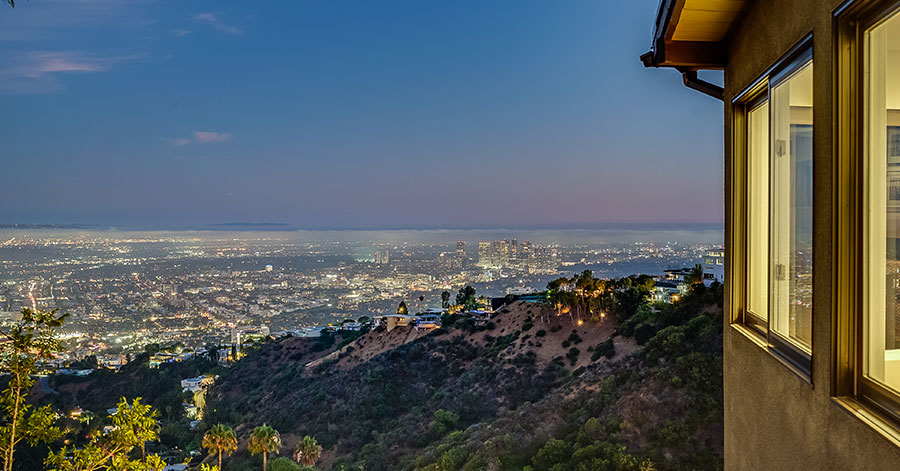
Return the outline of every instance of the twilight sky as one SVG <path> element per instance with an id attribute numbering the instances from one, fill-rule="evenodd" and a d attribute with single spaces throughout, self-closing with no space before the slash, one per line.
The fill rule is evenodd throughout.
<path id="1" fill-rule="evenodd" d="M 722 103 L 683 87 L 676 71 L 643 69 L 637 57 L 648 49 L 658 0 L 452 0 L 299 0 L 287 2 L 136 0 L 19 0 L 15 9 L 0 7 L 0 223 L 74 223 L 153 226 L 198 225 L 242 221 L 283 223 L 303 228 L 369 228 L 578 226 L 605 223 L 719 223 L 723 218 Z"/>

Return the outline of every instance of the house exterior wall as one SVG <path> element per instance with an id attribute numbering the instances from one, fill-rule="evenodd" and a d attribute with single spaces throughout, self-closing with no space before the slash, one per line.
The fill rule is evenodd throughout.
<path id="1" fill-rule="evenodd" d="M 737 327 L 726 323 L 724 337 L 725 467 L 730 470 L 900 470 L 900 448 L 847 411 L 833 400 L 832 303 L 833 264 L 832 260 L 833 182 L 834 59 L 833 11 L 842 2 L 838 0 L 758 0 L 753 2 L 729 41 L 729 60 L 725 72 L 726 242 L 726 309 L 735 317 L 743 279 L 733 260 L 740 255 L 740 175 L 735 173 L 732 146 L 732 100 L 779 60 L 781 56 L 811 32 L 813 39 L 814 89 L 814 206 L 812 374 L 811 385 Z"/>

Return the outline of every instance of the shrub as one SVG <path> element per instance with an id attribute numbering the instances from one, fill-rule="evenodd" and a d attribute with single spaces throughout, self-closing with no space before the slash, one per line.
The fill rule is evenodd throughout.
<path id="1" fill-rule="evenodd" d="M 573 366 L 576 362 L 580 353 L 579 349 L 575 347 L 573 347 L 567 352 L 566 356 L 570 361 Z"/>
<path id="2" fill-rule="evenodd" d="M 542 329 L 539 329 L 535 334 L 536 337 L 543 337 L 547 334 L 546 330 Z"/>
<path id="3" fill-rule="evenodd" d="M 636 343 L 640 345 L 645 345 L 657 332 L 656 328 L 652 325 L 648 324 L 640 324 L 635 328 L 634 333 L 634 338 Z"/>
<path id="4" fill-rule="evenodd" d="M 289 458 L 285 457 L 279 457 L 274 460 L 269 464 L 268 469 L 271 471 L 300 471 L 301 469 L 300 465 L 296 463 Z"/>
<path id="5" fill-rule="evenodd" d="M 439 409 L 434 412 L 434 419 L 431 424 L 431 431 L 435 436 L 440 437 L 457 428 L 459 421 L 459 416 L 455 412 Z"/>
<path id="6" fill-rule="evenodd" d="M 557 464 L 563 464 L 567 463 L 572 453 L 572 446 L 564 441 L 557 439 L 550 439 L 545 444 L 538 452 L 532 460 L 536 470 L 543 471 L 548 471 Z"/>
<path id="7" fill-rule="evenodd" d="M 611 358 L 615 355 L 615 346 L 612 338 L 602 342 L 594 347 L 594 351 L 591 357 L 592 361 L 596 361 L 602 357 Z"/>

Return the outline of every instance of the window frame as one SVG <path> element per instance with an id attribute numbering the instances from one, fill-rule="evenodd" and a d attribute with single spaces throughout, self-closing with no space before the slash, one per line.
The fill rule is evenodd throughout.
<path id="1" fill-rule="evenodd" d="M 900 11 L 900 0 L 850 0 L 834 11 L 835 41 L 834 106 L 836 115 L 833 121 L 835 177 L 833 199 L 835 209 L 833 234 L 835 242 L 832 255 L 833 283 L 833 321 L 832 344 L 834 372 L 831 387 L 833 396 L 855 413 L 862 407 L 864 412 L 874 412 L 877 419 L 886 419 L 891 427 L 877 427 L 896 443 L 900 426 L 900 394 L 866 377 L 864 365 L 865 306 L 868 295 L 865 280 L 867 266 L 865 245 L 866 237 L 866 165 L 869 159 L 866 153 L 867 127 L 866 105 L 865 57 L 866 33 L 882 21 Z"/>
<path id="2" fill-rule="evenodd" d="M 814 341 L 810 341 L 810 353 L 805 352 L 769 328 L 771 313 L 771 298 L 767 296 L 767 309 L 765 322 L 761 322 L 758 317 L 749 312 L 748 298 L 749 276 L 748 239 L 750 190 L 749 185 L 749 112 L 765 102 L 769 102 L 769 157 L 767 164 L 770 168 L 769 179 L 771 183 L 771 122 L 772 116 L 771 89 L 790 77 L 795 72 L 811 63 L 815 68 L 812 33 L 806 35 L 732 100 L 732 157 L 735 169 L 732 184 L 736 215 L 733 221 L 738 234 L 734 244 L 740 249 L 733 257 L 736 266 L 733 273 L 737 275 L 734 279 L 736 308 L 732 313 L 731 324 L 757 343 L 809 385 L 812 386 L 812 356 L 815 352 Z M 772 255 L 772 228 L 770 223 L 767 229 L 768 251 L 766 267 L 770 270 Z M 766 214 L 771 218 L 771 200 Z M 766 289 L 771 295 L 771 285 Z M 813 124 L 813 136 L 816 129 Z M 772 190 L 769 185 L 769 197 Z M 813 264 L 813 273 L 817 270 Z"/>
<path id="3" fill-rule="evenodd" d="M 744 174 L 746 183 L 745 202 L 743 212 L 745 254 L 744 275 L 746 282 L 744 309 L 742 309 L 742 323 L 747 327 L 764 338 L 768 336 L 769 326 L 769 305 L 768 295 L 766 299 L 766 312 L 764 316 L 754 313 L 750 310 L 749 297 L 750 274 L 749 251 L 750 245 L 748 236 L 750 225 L 750 211 L 749 206 L 751 199 L 749 183 L 750 179 L 750 154 L 749 150 L 750 136 L 749 128 L 750 124 L 749 117 L 750 112 L 762 106 L 769 104 L 769 84 L 767 79 L 757 85 L 749 95 L 748 99 L 743 105 L 743 132 L 745 137 L 743 145 Z M 769 270 L 770 248 L 767 243 L 766 269 Z M 766 232 L 766 240 L 770 239 L 770 228 L 767 223 Z M 769 178 L 767 178 L 766 186 L 768 192 L 771 192 Z M 769 138 L 766 142 L 767 148 L 766 155 L 769 156 Z M 768 127 L 771 113 L 767 113 L 766 118 Z M 766 213 L 767 219 L 770 211 L 767 204 Z M 767 276 L 766 291 L 769 292 Z M 766 166 L 770 166 L 767 158 Z"/>

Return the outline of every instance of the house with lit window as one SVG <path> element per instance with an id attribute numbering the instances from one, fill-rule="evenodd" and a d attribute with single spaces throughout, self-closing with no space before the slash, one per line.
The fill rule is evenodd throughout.
<path id="1" fill-rule="evenodd" d="M 670 303 L 674 300 L 676 300 L 682 295 L 685 288 L 684 283 L 679 283 L 665 279 L 659 279 L 655 281 L 653 289 L 650 294 L 651 302 Z"/>
<path id="2" fill-rule="evenodd" d="M 702 264 L 703 282 L 707 287 L 716 282 L 724 285 L 725 274 L 724 269 L 724 259 L 725 257 L 724 250 L 718 248 L 705 251 Z"/>
<path id="3" fill-rule="evenodd" d="M 725 213 L 724 444 L 726 470 L 900 470 L 900 3 L 892 0 L 663 0 L 659 8 L 650 51 L 640 57 L 645 66 L 675 69 L 686 86 L 723 102 L 725 146 Z M 724 87 L 702 79 L 701 70 L 724 70 Z"/>

